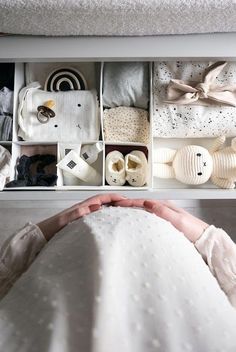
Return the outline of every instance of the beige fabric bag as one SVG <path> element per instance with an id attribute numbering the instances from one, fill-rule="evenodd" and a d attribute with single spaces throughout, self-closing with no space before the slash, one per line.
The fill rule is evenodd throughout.
<path id="1" fill-rule="evenodd" d="M 106 141 L 115 142 L 136 142 L 148 144 L 149 140 L 149 136 L 150 134 L 149 129 L 148 112 L 142 109 L 130 107 L 118 107 L 104 110 L 104 118 L 103 122 L 104 126 L 104 135 Z"/>

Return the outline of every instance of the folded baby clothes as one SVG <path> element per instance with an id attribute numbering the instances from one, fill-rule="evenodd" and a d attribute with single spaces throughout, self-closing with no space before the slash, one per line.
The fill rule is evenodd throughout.
<path id="1" fill-rule="evenodd" d="M 3 87 L 0 91 L 0 111 L 2 108 L 3 113 L 8 115 L 8 114 L 12 116 L 13 114 L 13 91 L 12 91 L 6 87 Z"/>
<path id="2" fill-rule="evenodd" d="M 230 137 L 236 135 L 236 128 L 235 117 L 236 111 L 234 97 L 236 90 L 236 63 L 232 62 L 227 63 L 221 62 L 213 64 L 213 62 L 187 62 L 177 61 L 173 62 L 154 62 L 153 79 L 154 90 L 153 95 L 154 109 L 153 116 L 153 137 L 191 138 L 198 137 L 213 137 L 223 135 Z"/>
<path id="3" fill-rule="evenodd" d="M 12 140 L 12 128 L 13 120 L 11 116 L 6 115 L 6 117 L 0 108 L 0 140 L 3 141 L 8 141 Z"/>
<path id="4" fill-rule="evenodd" d="M 9 181 L 10 173 L 10 169 L 11 155 L 9 151 L 2 146 L 0 144 L 0 190 L 3 190 L 5 183 Z"/>
<path id="5" fill-rule="evenodd" d="M 100 123 L 96 90 L 88 91 L 84 90 L 76 91 L 75 90 L 69 91 L 49 92 L 39 89 L 40 85 L 36 82 L 33 83 L 22 89 L 19 96 L 19 101 L 18 120 L 19 128 L 18 135 L 25 140 L 30 141 L 55 141 L 59 142 L 64 141 L 77 142 L 98 140 L 100 132 Z M 50 116 L 46 122 L 38 116 L 39 108 L 47 106 L 47 104 L 53 105 Z"/>
<path id="6" fill-rule="evenodd" d="M 103 120 L 105 141 L 114 142 L 138 142 L 147 144 L 149 141 L 150 130 L 149 129 L 148 112 L 142 109 L 130 107 L 116 107 L 118 108 L 104 109 L 104 116 Z"/>
<path id="7" fill-rule="evenodd" d="M 146 62 L 113 62 L 109 63 L 104 63 L 103 78 L 103 104 L 105 107 L 130 106 L 134 106 L 140 108 L 147 109 L 149 100 L 149 64 Z"/>

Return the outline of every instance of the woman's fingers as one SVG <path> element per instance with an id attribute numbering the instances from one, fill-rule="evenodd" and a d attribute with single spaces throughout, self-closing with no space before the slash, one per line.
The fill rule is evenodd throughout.
<path id="1" fill-rule="evenodd" d="M 145 199 L 128 199 L 128 198 L 126 199 L 113 202 L 112 206 L 129 207 L 139 207 L 143 208 L 144 206 Z"/>
<path id="2" fill-rule="evenodd" d="M 160 204 L 165 205 L 169 208 L 179 213 L 184 213 L 185 211 L 181 208 L 177 207 L 172 201 L 156 200 L 137 199 L 128 199 L 127 197 L 127 199 L 119 201 L 114 202 L 113 204 L 114 206 L 129 207 L 138 207 L 145 208 L 145 203 L 148 204 L 150 204 L 150 207 Z"/>
<path id="3" fill-rule="evenodd" d="M 145 201 L 144 204 L 144 208 L 150 212 L 166 220 L 167 221 L 171 222 L 174 226 L 178 225 L 179 220 L 180 218 L 180 214 L 174 210 L 168 207 L 168 206 L 161 202 Z"/>
<path id="4" fill-rule="evenodd" d="M 151 201 L 147 201 L 143 203 L 147 210 L 168 221 L 172 223 L 172 225 L 186 236 L 190 241 L 195 243 L 201 236 L 204 231 L 209 225 L 196 217 L 185 211 L 177 211 L 168 207 L 167 205 L 163 204 L 156 204 Z M 176 209 L 179 210 L 179 208 Z"/>
<path id="5" fill-rule="evenodd" d="M 158 200 L 160 201 L 154 200 L 146 200 L 144 204 L 144 208 L 146 203 L 146 207 L 150 206 L 148 207 L 152 208 L 150 207 L 160 204 L 164 205 L 173 210 L 177 212 L 178 213 L 185 213 L 185 210 L 175 205 L 174 202 L 167 200 Z"/>
<path id="6" fill-rule="evenodd" d="M 97 195 L 79 203 L 80 205 L 85 206 L 89 206 L 93 204 L 97 204 L 102 205 L 107 204 L 126 199 L 127 198 L 119 194 L 113 193 L 104 193 L 106 194 Z"/>
<path id="7" fill-rule="evenodd" d="M 76 220 L 86 215 L 87 215 L 92 212 L 99 210 L 101 207 L 101 205 L 97 204 L 92 204 L 89 206 L 77 206 L 77 208 L 71 211 L 71 212 L 69 216 L 69 222 L 71 222 Z"/>

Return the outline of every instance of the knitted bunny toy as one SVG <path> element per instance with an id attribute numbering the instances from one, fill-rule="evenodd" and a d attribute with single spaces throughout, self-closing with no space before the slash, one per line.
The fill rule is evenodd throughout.
<path id="1" fill-rule="evenodd" d="M 156 150 L 154 169 L 154 176 L 161 178 L 175 178 L 179 181 L 186 184 L 195 185 L 203 184 L 210 179 L 217 186 L 223 188 L 234 188 L 236 180 L 236 137 L 232 139 L 231 146 L 223 148 L 225 141 L 225 137 L 221 136 L 216 139 L 209 151 L 201 146 L 191 145 L 185 146 L 177 150 L 166 148 L 160 148 Z"/>

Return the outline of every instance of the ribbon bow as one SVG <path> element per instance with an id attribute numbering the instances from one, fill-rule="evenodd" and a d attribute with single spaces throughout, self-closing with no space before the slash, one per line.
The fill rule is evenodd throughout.
<path id="1" fill-rule="evenodd" d="M 226 66 L 227 62 L 217 62 L 212 65 L 206 70 L 203 83 L 201 83 L 171 79 L 167 89 L 167 93 L 168 99 L 166 103 L 181 105 L 186 105 L 190 104 L 195 105 L 203 105 L 205 106 L 214 104 L 215 105 L 220 105 L 224 104 L 232 106 L 236 106 L 236 86 L 229 85 L 223 86 L 217 86 L 214 82 L 216 78 L 225 66 Z"/>

